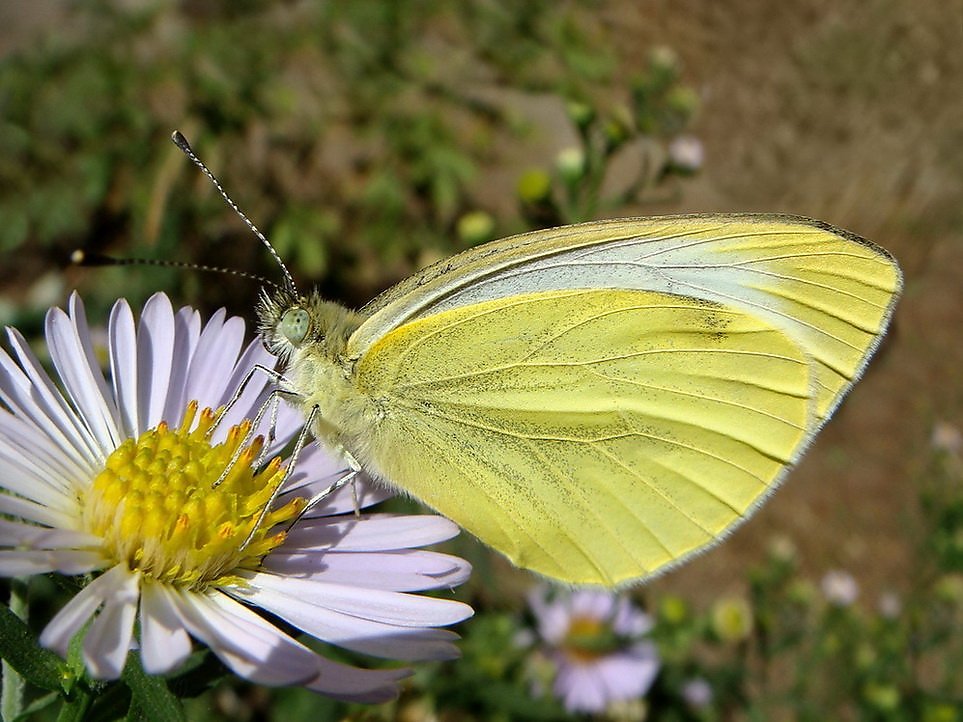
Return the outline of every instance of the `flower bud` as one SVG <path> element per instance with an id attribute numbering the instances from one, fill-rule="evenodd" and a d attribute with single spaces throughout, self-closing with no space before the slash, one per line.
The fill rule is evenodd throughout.
<path id="1" fill-rule="evenodd" d="M 460 240 L 469 245 L 475 245 L 492 239 L 495 228 L 495 219 L 489 214 L 481 209 L 464 213 L 457 221 L 456 231 Z"/>

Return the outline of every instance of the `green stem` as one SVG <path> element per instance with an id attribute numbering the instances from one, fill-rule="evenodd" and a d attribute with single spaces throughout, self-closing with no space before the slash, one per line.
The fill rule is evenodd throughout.
<path id="1" fill-rule="evenodd" d="M 0 720 L 13 720 L 23 712 L 24 692 L 24 681 L 22 676 L 4 659 L 2 665 L 2 687 L 0 687 Z M 21 621 L 27 621 L 29 611 L 27 578 L 13 578 L 11 582 L 9 608 Z"/>

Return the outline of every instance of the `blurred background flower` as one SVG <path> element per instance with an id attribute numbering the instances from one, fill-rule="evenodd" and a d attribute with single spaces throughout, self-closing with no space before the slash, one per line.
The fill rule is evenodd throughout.
<path id="1" fill-rule="evenodd" d="M 732 643 L 746 640 L 752 632 L 753 626 L 753 614 L 752 609 L 748 601 L 740 597 L 725 597 L 716 601 L 712 610 L 712 629 L 721 640 Z"/>
<path id="2" fill-rule="evenodd" d="M 604 591 L 592 590 L 565 591 L 541 586 L 530 592 L 528 599 L 538 635 L 536 647 L 552 664 L 552 690 L 570 712 L 600 713 L 614 703 L 622 703 L 642 698 L 652 685 L 660 667 L 659 657 L 653 642 L 644 637 L 653 627 L 653 619 L 633 605 L 627 597 Z"/>
<path id="3" fill-rule="evenodd" d="M 831 570 L 823 576 L 820 584 L 823 594 L 829 603 L 837 606 L 844 607 L 852 605 L 857 599 L 859 595 L 859 588 L 857 582 L 851 574 L 842 570 Z"/>

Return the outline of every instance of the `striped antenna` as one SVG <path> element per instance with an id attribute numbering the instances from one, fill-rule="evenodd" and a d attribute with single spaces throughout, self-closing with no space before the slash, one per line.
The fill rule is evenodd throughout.
<path id="1" fill-rule="evenodd" d="M 233 201 L 213 174 L 195 153 L 187 140 L 180 132 L 175 130 L 172 134 L 171 138 L 174 143 L 211 181 L 219 193 L 229 206 L 243 221 L 256 236 L 260 239 L 280 268 L 284 276 L 286 289 L 296 296 L 299 295 L 292 276 L 284 264 L 276 250 L 253 223 L 240 209 L 237 204 Z"/>
<path id="2" fill-rule="evenodd" d="M 73 265 L 86 267 L 99 266 L 131 266 L 138 265 L 167 267 L 225 274 L 255 280 L 266 285 L 282 291 L 281 286 L 275 282 L 258 275 L 235 269 L 163 259 L 129 258 L 117 258 L 101 254 L 87 252 L 81 249 L 75 249 L 70 256 L 70 261 Z"/>

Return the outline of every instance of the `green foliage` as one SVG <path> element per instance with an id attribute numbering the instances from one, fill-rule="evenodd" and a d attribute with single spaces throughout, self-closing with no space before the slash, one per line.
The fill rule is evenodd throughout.
<path id="1" fill-rule="evenodd" d="M 690 125 L 698 108 L 698 98 L 693 90 L 681 83 L 681 68 L 673 53 L 664 47 L 652 53 L 647 67 L 630 81 L 629 101 L 601 110 L 582 93 L 572 93 L 566 107 L 568 117 L 579 144 L 562 150 L 556 157 L 554 172 L 534 168 L 519 178 L 518 193 L 524 216 L 532 226 L 550 226 L 588 220 L 656 199 L 664 200 L 680 189 L 670 181 L 697 171 L 699 163 L 679 163 L 673 156 L 672 138 L 679 137 Z M 612 166 L 621 156 L 628 156 L 635 170 L 627 178 L 613 178 Z M 701 146 L 694 151 L 701 155 Z M 699 145 L 693 137 L 689 142 Z"/>
<path id="2" fill-rule="evenodd" d="M 648 68 L 627 88 L 615 81 L 617 62 L 601 37 L 590 7 L 571 6 L 561 13 L 553 2 L 504 3 L 481 0 L 452 4 L 437 1 L 313 3 L 281 8 L 257 2 L 172 6 L 165 3 L 129 5 L 106 0 L 63 6 L 59 25 L 71 27 L 0 61 L 0 253 L 0 283 L 9 286 L 8 321 L 30 326 L 52 298 L 32 292 L 31 281 L 49 269 L 63 267 L 73 248 L 236 268 L 276 279 L 278 273 L 246 229 L 166 138 L 179 127 L 301 278 L 315 281 L 330 295 L 357 305 L 426 262 L 501 232 L 592 217 L 631 202 L 660 179 L 648 166 L 621 196 L 598 198 L 610 158 L 634 141 L 655 141 L 681 131 L 693 114 L 670 98 L 687 92 L 676 72 Z M 518 95 L 576 98 L 583 111 L 573 118 L 586 160 L 584 171 L 558 173 L 547 213 L 526 206 L 524 222 L 512 216 L 512 189 L 477 200 L 486 173 L 534 121 L 518 112 Z M 95 315 L 121 294 L 136 304 L 159 289 L 208 309 L 224 304 L 245 313 L 256 290 L 246 284 L 197 282 L 195 274 L 129 267 L 115 274 L 71 272 L 69 280 L 56 277 L 53 302 L 64 297 L 67 285 L 86 281 L 85 297 Z M 482 212 L 493 220 L 487 234 L 459 233 L 461 217 Z M 615 140 L 604 129 L 624 115 L 625 128 Z"/>

